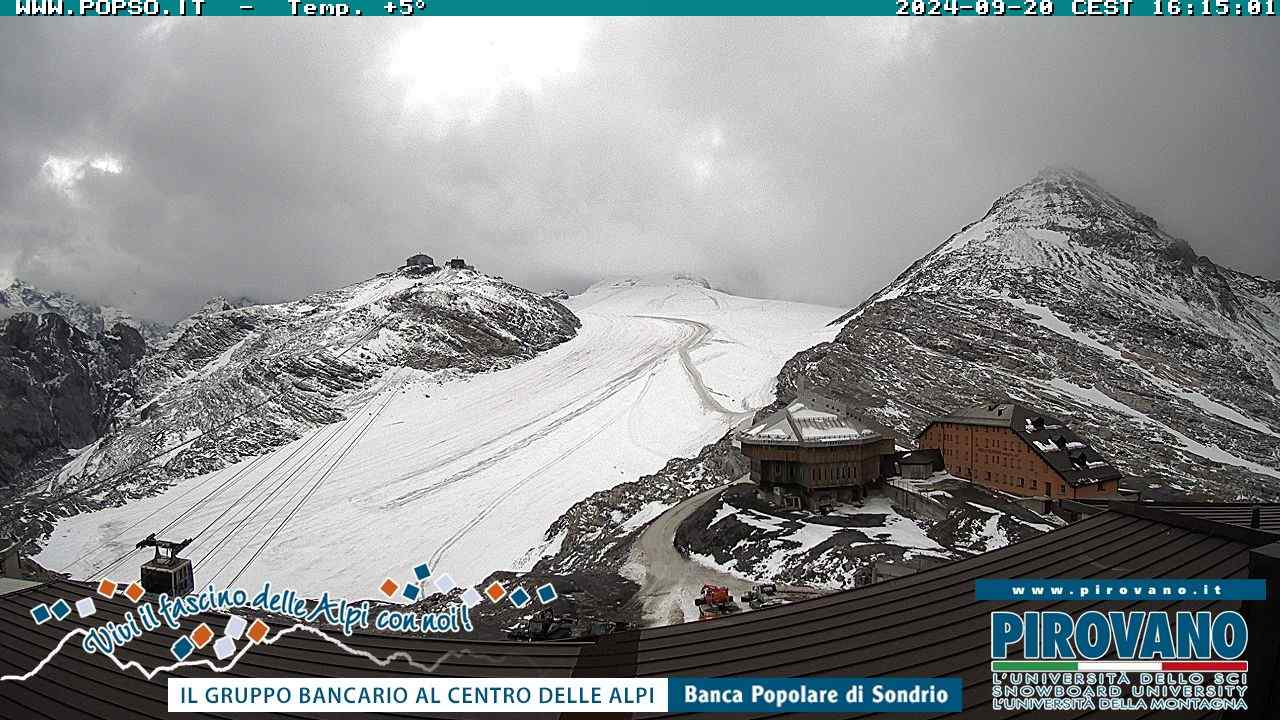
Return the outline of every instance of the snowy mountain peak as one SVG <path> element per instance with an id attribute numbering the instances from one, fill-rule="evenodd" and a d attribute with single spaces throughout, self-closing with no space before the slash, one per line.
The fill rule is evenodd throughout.
<path id="1" fill-rule="evenodd" d="M 54 313 L 62 316 L 73 326 L 90 336 L 99 334 L 119 323 L 123 323 L 140 331 L 144 337 L 153 342 L 162 337 L 167 330 L 167 326 L 152 321 L 138 320 L 125 310 L 109 306 L 100 306 L 84 301 L 69 293 L 45 290 L 15 277 L 4 287 L 0 289 L 0 320 L 20 312 L 30 312 L 35 314 Z"/>
<path id="2" fill-rule="evenodd" d="M 1089 176 L 1076 169 L 1047 168 L 1030 180 L 997 200 L 984 220 L 1010 225 L 1028 225 L 1045 228 L 1058 227 L 1069 230 L 1096 229 L 1097 240 L 1114 242 L 1137 241 L 1163 246 L 1173 240 L 1161 233 L 1154 219 L 1108 192 Z"/>
<path id="3" fill-rule="evenodd" d="M 1046 302 L 1061 295 L 1061 288 L 1094 285 L 1111 288 L 1140 281 L 1132 272 L 1136 265 L 1161 278 L 1190 277 L 1188 288 L 1197 292 L 1205 304 L 1233 306 L 1234 299 L 1223 274 L 1241 275 L 1221 268 L 1196 253 L 1188 243 L 1163 233 L 1155 220 L 1100 187 L 1092 178 L 1075 169 L 1049 168 L 998 199 L 983 218 L 963 228 L 844 318 L 848 319 L 870 304 L 914 293 L 971 294 L 982 296 L 1010 293 Z"/>
<path id="4" fill-rule="evenodd" d="M 1161 494 L 1195 493 L 1222 499 L 1280 497 L 1280 324 L 1280 283 L 1219 266 L 1159 229 L 1156 221 L 1114 196 L 1078 170 L 1049 169 L 1001 197 L 983 218 L 965 227 L 841 320 L 847 321 L 835 343 L 795 357 L 782 375 L 794 383 L 803 375 L 816 387 L 862 399 L 909 442 L 928 416 L 993 396 L 1005 396 L 1065 417 L 1095 435 L 1117 463 Z"/>

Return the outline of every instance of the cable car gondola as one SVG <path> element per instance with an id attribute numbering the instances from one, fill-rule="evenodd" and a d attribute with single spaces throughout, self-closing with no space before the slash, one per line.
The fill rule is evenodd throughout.
<path id="1" fill-rule="evenodd" d="M 178 542 L 159 540 L 153 533 L 136 545 L 137 548 L 155 547 L 154 558 L 141 566 L 141 584 L 148 593 L 165 593 L 172 597 L 191 593 L 194 588 L 194 578 L 191 560 L 177 556 L 184 549 L 192 542 L 191 538 Z"/>

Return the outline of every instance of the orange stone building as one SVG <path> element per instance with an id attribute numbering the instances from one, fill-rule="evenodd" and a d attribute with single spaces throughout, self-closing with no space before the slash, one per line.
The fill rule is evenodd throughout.
<path id="1" fill-rule="evenodd" d="M 970 407 L 932 420 L 917 438 L 920 448 L 936 448 L 942 452 L 949 473 L 1001 491 L 1022 496 L 1077 499 L 1117 493 L 1122 475 L 1094 449 L 1057 419 L 1016 403 L 990 403 Z"/>

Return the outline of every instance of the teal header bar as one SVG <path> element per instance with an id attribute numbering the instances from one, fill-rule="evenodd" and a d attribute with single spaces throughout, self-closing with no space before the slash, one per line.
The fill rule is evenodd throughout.
<path id="1" fill-rule="evenodd" d="M 466 15 L 471 16 L 745 16 L 764 15 L 815 16 L 990 17 L 1198 17 L 1206 20 L 1227 17 L 1275 18 L 1278 0 L 519 0 L 349 0 L 345 2 L 310 2 L 302 0 L 0 0 L 0 16 L 179 17 L 208 16 L 389 17 Z"/>

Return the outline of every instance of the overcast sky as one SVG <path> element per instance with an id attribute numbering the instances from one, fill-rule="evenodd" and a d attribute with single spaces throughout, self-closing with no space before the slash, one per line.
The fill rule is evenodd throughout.
<path id="1" fill-rule="evenodd" d="M 88 22 L 9 20 L 0 25 L 0 281 L 14 276 L 171 322 L 216 294 L 276 300 L 358 280 L 394 267 L 415 250 L 468 261 L 534 289 L 580 289 L 604 276 L 671 270 L 696 272 L 737 293 L 853 306 L 1045 165 L 1076 166 L 1220 263 L 1280 278 L 1280 27 L 1263 20 L 1186 21 L 799 19 L 422 19 L 404 20 Z"/>

